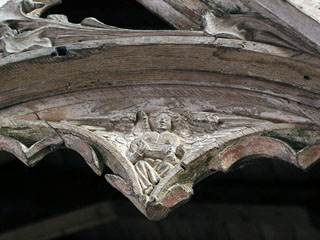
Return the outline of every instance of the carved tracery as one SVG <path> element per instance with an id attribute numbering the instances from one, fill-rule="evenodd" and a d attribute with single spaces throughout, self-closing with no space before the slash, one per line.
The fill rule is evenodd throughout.
<path id="1" fill-rule="evenodd" d="M 226 2 L 224 6 L 218 1 L 161 1 L 139 1 L 150 8 L 158 3 L 158 14 L 164 14 L 160 9 L 175 9 L 167 20 L 181 29 L 194 28 L 198 31 L 136 31 L 108 26 L 93 18 L 87 18 L 80 24 L 69 23 L 64 15 L 50 15 L 45 19 L 40 17 L 44 10 L 54 5 L 57 1 L 38 2 L 22 0 L 7 0 L 0 8 L 0 14 L 2 53 L 0 61 L 4 78 L 2 83 L 9 79 L 9 84 L 5 86 L 0 99 L 0 149 L 12 153 L 28 166 L 34 166 L 47 154 L 60 148 L 68 148 L 78 152 L 97 175 L 103 175 L 106 166 L 114 172 L 105 176 L 108 182 L 124 194 L 149 218 L 155 220 L 162 219 L 174 208 L 191 197 L 195 183 L 216 171 L 228 172 L 237 161 L 245 158 L 265 157 L 282 159 L 304 170 L 316 163 L 320 156 L 319 111 L 319 60 L 317 43 L 304 38 L 295 40 L 301 33 L 300 27 L 291 32 L 279 21 L 274 22 L 264 12 L 260 13 L 256 7 L 244 6 L 245 1 Z M 22 68 L 22 64 L 27 70 L 22 74 L 17 74 L 14 67 Z M 239 13 L 233 12 L 239 4 Z M 185 17 L 170 19 L 181 14 Z M 60 73 L 54 72 L 59 67 Z"/>
<path id="2" fill-rule="evenodd" d="M 142 212 L 152 219 L 159 219 L 164 217 L 171 208 L 187 199 L 191 196 L 194 182 L 213 171 L 228 171 L 236 161 L 249 156 L 263 156 L 285 160 L 302 169 L 306 169 L 318 160 L 320 151 L 319 144 L 310 145 L 297 152 L 286 143 L 273 137 L 266 136 L 276 132 L 289 131 L 298 127 L 293 124 L 272 123 L 268 121 L 216 113 L 159 111 L 147 113 L 143 111 L 125 113 L 117 112 L 110 115 L 93 118 L 66 119 L 59 123 L 38 121 L 3 120 L 1 124 L 1 150 L 12 152 L 28 166 L 33 166 L 38 162 L 48 153 L 62 147 L 70 148 L 78 152 L 95 172 L 101 176 L 105 164 L 115 173 L 106 175 L 107 180 L 136 204 Z M 14 139 L 25 139 L 27 131 L 35 134 L 34 144 L 29 147 Z"/>

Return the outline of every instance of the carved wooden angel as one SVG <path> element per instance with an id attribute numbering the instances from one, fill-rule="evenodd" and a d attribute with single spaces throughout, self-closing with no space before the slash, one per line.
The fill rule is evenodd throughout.
<path id="1" fill-rule="evenodd" d="M 129 159 L 134 165 L 137 173 L 139 177 L 139 181 L 144 193 L 149 194 L 153 188 L 160 180 L 169 171 L 178 163 L 184 154 L 183 139 L 173 132 L 173 127 L 171 114 L 168 112 L 159 112 L 151 114 L 149 120 L 147 115 L 143 112 L 139 112 L 137 127 L 140 130 L 144 129 L 145 133 L 133 140 L 131 144 L 127 155 Z"/>

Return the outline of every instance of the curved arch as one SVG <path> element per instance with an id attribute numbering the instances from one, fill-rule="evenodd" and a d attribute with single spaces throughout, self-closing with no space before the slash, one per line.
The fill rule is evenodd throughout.
<path id="1" fill-rule="evenodd" d="M 9 152 L 13 154 L 25 164 L 30 167 L 35 165 L 47 154 L 59 148 L 65 147 L 73 150 L 80 154 L 95 173 L 102 176 L 104 163 L 117 175 L 124 179 L 124 181 L 132 194 L 141 194 L 141 189 L 132 164 L 123 156 L 119 150 L 111 144 L 104 138 L 102 138 L 85 129 L 65 123 L 58 123 L 45 121 L 45 124 L 41 125 L 40 127 L 50 131 L 34 138 L 35 141 L 41 139 L 28 148 L 28 147 L 14 138 L 19 137 L 19 139 L 27 134 L 27 136 L 31 138 L 29 133 L 25 133 L 19 130 L 15 132 L 5 133 L 6 136 L 0 135 L 0 149 Z M 30 127 L 33 131 L 37 131 L 38 125 L 33 126 L 34 121 L 24 121 L 23 125 L 16 124 L 17 126 L 26 128 Z M 14 120 L 12 119 L 10 123 L 19 123 L 19 120 Z M 98 159 L 98 152 L 101 154 L 103 159 Z M 51 136 L 44 137 L 49 134 Z"/>
<path id="2" fill-rule="evenodd" d="M 0 150 L 8 152 L 12 154 L 28 166 L 30 166 L 28 162 L 28 160 L 25 154 L 25 152 L 28 148 L 24 145 L 18 141 L 14 139 L 8 137 L 2 136 L 0 136 Z"/>
<path id="3" fill-rule="evenodd" d="M 9 137 L 1 136 L 0 134 L 0 151 L 3 151 L 11 153 L 29 167 L 33 167 L 43 159 L 47 155 L 59 149 L 66 148 L 70 149 L 82 156 L 85 161 L 97 175 L 102 175 L 103 166 L 99 160 L 95 151 L 91 146 L 79 138 L 71 135 L 64 135 L 62 140 L 61 136 L 56 135 L 45 138 L 35 143 L 29 148 L 19 141 Z"/>
<path id="4" fill-rule="evenodd" d="M 298 152 L 297 158 L 298 160 L 299 166 L 303 169 L 307 169 L 314 165 L 316 162 L 320 160 L 320 143 L 318 143 L 305 148 Z"/>
<path id="5" fill-rule="evenodd" d="M 54 150 L 60 148 L 63 143 L 62 139 L 56 135 L 48 137 L 39 141 L 34 144 L 29 148 L 20 142 L 12 138 L 3 136 L 0 135 L 0 150 L 10 152 L 20 160 L 27 166 L 32 167 L 38 163 L 42 158 Z"/>
<path id="6" fill-rule="evenodd" d="M 80 138 L 72 135 L 66 135 L 68 134 L 62 135 L 66 147 L 73 150 L 78 153 L 83 157 L 85 161 L 96 174 L 100 176 L 102 175 L 104 167 L 103 165 L 99 160 L 97 155 L 94 149 L 88 144 Z"/>
<path id="7" fill-rule="evenodd" d="M 132 194 L 138 195 L 142 193 L 142 191 L 139 183 L 133 166 L 121 153 L 116 147 L 111 144 L 105 139 L 93 134 L 88 130 L 75 126 L 64 123 L 47 122 L 59 134 L 66 144 L 66 146 L 79 152 L 80 155 L 84 156 L 89 159 L 88 163 L 90 167 L 92 166 L 94 171 L 101 172 L 97 168 L 97 158 L 93 155 L 91 151 L 92 147 L 90 146 L 95 146 L 102 156 L 103 156 L 104 162 L 113 172 L 123 178 L 130 189 Z"/>
<path id="8" fill-rule="evenodd" d="M 254 137 L 245 137 L 230 145 L 220 152 L 217 157 L 219 164 L 220 170 L 225 172 L 229 170 L 235 163 L 242 159 L 246 157 L 255 156 L 261 156 L 280 159 L 288 162 L 298 167 L 300 167 L 299 163 L 297 159 L 295 151 L 291 147 L 285 143 L 279 140 L 273 138 L 267 137 L 256 136 Z"/>
<path id="9" fill-rule="evenodd" d="M 244 84 L 248 81 L 257 81 L 254 89 L 260 89 L 260 81 L 269 84 L 278 83 L 286 87 L 293 87 L 297 90 L 306 91 L 316 96 L 317 85 L 313 88 L 308 88 L 308 84 L 301 80 L 307 73 L 313 78 L 308 82 L 316 83 L 318 72 L 312 68 L 312 62 L 307 64 L 297 60 L 293 60 L 288 57 L 297 53 L 293 52 L 285 54 L 287 50 L 281 54 L 278 48 L 259 44 L 261 48 L 254 47 L 251 42 L 246 42 L 239 52 L 239 44 L 241 47 L 244 41 L 219 39 L 219 43 L 212 41 L 212 37 L 202 36 L 201 32 L 192 33 L 188 36 L 184 36 L 184 44 L 178 43 L 180 38 L 172 33 L 163 34 L 152 38 L 147 37 L 150 33 L 143 33 L 139 36 L 135 36 L 135 49 L 128 42 L 118 40 L 116 46 L 111 49 L 103 47 L 115 43 L 115 40 L 102 40 L 99 45 L 90 42 L 66 45 L 70 54 L 63 59 L 63 66 L 58 76 L 52 70 L 53 64 L 59 66 L 59 60 L 51 57 L 53 49 L 34 50 L 32 54 L 21 53 L 10 56 L 10 59 L 0 59 L 0 65 L 4 70 L 4 77 L 13 75 L 16 68 L 23 64 L 28 68 L 33 67 L 32 62 L 41 59 L 42 68 L 36 69 L 31 73 L 26 73 L 19 77 L 19 87 L 24 87 L 25 91 L 18 91 L 13 97 L 10 93 L 14 86 L 6 86 L 7 91 L 2 91 L 4 98 L 0 102 L 0 106 L 9 106 L 27 101 L 73 92 L 80 90 L 98 89 L 103 87 L 108 88 L 112 86 L 122 86 L 125 81 L 131 85 L 145 83 L 139 72 L 145 72 L 149 78 L 153 78 L 159 82 L 172 82 L 165 79 L 177 79 L 176 75 L 182 71 L 181 79 L 190 79 L 195 72 L 198 78 L 213 78 L 212 76 L 204 76 L 205 73 L 214 74 L 216 78 L 251 78 L 241 83 Z M 146 57 L 142 57 L 137 60 L 134 54 L 124 59 L 119 59 L 118 53 L 120 46 L 122 51 L 134 52 L 146 56 L 152 56 L 158 52 L 165 53 L 163 62 L 150 64 Z M 192 53 L 203 61 L 196 60 L 188 54 L 190 44 L 195 48 Z M 34 79 L 34 75 L 39 76 L 39 81 L 33 80 L 32 86 L 25 86 L 24 82 L 30 81 L 30 77 Z M 83 65 L 86 61 L 92 61 L 94 69 L 99 69 L 99 71 L 88 68 Z M 121 63 L 105 67 L 107 61 L 111 61 L 110 57 L 113 61 Z M 180 64 L 180 61 L 176 61 L 177 57 L 184 58 L 184 64 Z M 252 65 L 251 58 L 256 59 L 257 68 Z M 274 71 L 267 74 L 264 70 L 272 67 Z M 16 67 L 8 68 L 9 61 Z M 219 47 L 220 45 L 228 47 L 228 51 Z M 251 84 L 243 88 L 253 89 Z M 248 74 L 244 69 L 248 69 L 253 74 Z M 35 92 L 34 85 L 40 87 Z M 285 95 L 293 97 L 292 92 Z M 105 61 L 98 61 L 104 56 Z M 211 48 L 215 50 L 209 55 Z M 88 58 L 91 54 L 94 59 Z M 31 56 L 36 59 L 27 59 Z M 268 51 L 263 50 L 268 46 Z M 135 61 L 135 65 L 129 64 Z M 270 92 L 264 89 L 265 93 Z M 279 66 L 275 70 L 275 65 Z M 198 80 L 197 84 L 202 83 Z M 277 90 L 272 91 L 276 94 Z"/>
<path id="10" fill-rule="evenodd" d="M 287 27 L 282 28 L 286 34 L 270 41 L 269 36 L 261 42 L 248 36 L 241 39 L 229 38 L 218 32 L 212 32 L 209 28 L 199 31 L 136 31 L 111 27 L 93 19 L 86 19 L 79 24 L 70 24 L 65 16 L 57 15 L 44 19 L 39 16 L 52 2 L 41 8 L 29 9 L 30 16 L 20 9 L 21 1 L 10 0 L 2 9 L 3 17 L 0 21 L 6 28 L 2 35 L 3 51 L 0 55 L 1 82 L 4 87 L 0 91 L 0 117 L 10 117 L 0 129 L 6 137 L 0 138 L 0 150 L 11 152 L 28 166 L 33 166 L 48 153 L 60 147 L 66 147 L 79 153 L 97 174 L 102 175 L 104 163 L 115 173 L 106 176 L 107 180 L 138 206 L 150 218 L 160 218 L 164 213 L 192 195 L 192 185 L 212 170 L 227 171 L 244 157 L 259 156 L 281 159 L 303 169 L 312 165 L 320 156 L 320 145 L 311 146 L 297 153 L 285 143 L 275 138 L 262 137 L 261 134 L 282 129 L 298 129 L 313 125 L 319 129 L 320 75 L 319 65 L 320 59 L 312 49 L 300 52 L 306 47 L 295 41 L 295 34 L 287 33 Z M 152 182 L 153 193 L 143 193 L 140 184 L 141 179 L 131 160 L 128 147 L 136 137 L 135 131 L 144 131 L 135 118 L 125 117 L 123 131 L 118 132 L 119 128 L 109 120 L 101 124 L 106 131 L 120 139 L 108 138 L 108 134 L 94 133 L 82 125 L 72 125 L 68 120 L 90 117 L 95 117 L 100 126 L 101 117 L 114 111 L 157 111 L 164 109 L 173 110 L 183 113 L 184 122 L 179 130 L 180 134 L 164 141 L 151 141 L 150 155 L 157 160 L 175 162 L 166 173 L 160 172 L 161 179 Z M 187 111 L 202 111 L 226 114 L 220 122 L 203 115 L 189 119 Z M 142 143 L 141 151 L 136 153 L 144 160 L 148 157 Z M 22 136 L 34 144 L 29 148 L 17 140 L 27 143 Z M 12 119 L 26 120 L 26 124 L 14 124 Z M 268 26 L 267 33 L 279 33 Z M 30 127 L 30 120 L 41 122 Z M 15 13 L 10 18 L 4 12 Z M 191 131 L 185 131 L 189 123 Z M 237 25 L 230 26 L 223 24 L 228 29 Z M 205 20 L 212 20 L 208 14 Z M 10 6 L 16 6 L 14 12 Z M 292 38 L 293 44 L 287 44 Z"/>

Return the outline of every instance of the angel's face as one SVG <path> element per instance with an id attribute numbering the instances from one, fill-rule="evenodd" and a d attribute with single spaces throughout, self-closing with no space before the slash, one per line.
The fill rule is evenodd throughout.
<path id="1" fill-rule="evenodd" d="M 164 113 L 160 114 L 157 118 L 155 122 L 156 130 L 161 132 L 163 131 L 167 131 L 171 129 L 171 117 L 168 115 Z"/>

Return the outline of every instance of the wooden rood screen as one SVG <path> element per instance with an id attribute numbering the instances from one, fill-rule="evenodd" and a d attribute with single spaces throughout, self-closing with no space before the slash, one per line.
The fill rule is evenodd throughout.
<path id="1" fill-rule="evenodd" d="M 278 0 L 248 0 L 233 1 L 203 0 L 137 0 L 178 30 L 132 30 L 113 27 L 89 17 L 78 24 L 70 23 L 66 16 L 57 14 L 42 17 L 42 13 L 56 4 L 58 0 L 2 0 L 0 4 L 1 43 L 0 50 L 0 150 L 11 152 L 25 164 L 32 167 L 49 153 L 61 148 L 69 148 L 79 153 L 94 172 L 105 177 L 108 182 L 126 196 L 148 219 L 157 220 L 164 218 L 175 207 L 183 203 L 192 196 L 194 183 L 217 171 L 228 172 L 240 159 L 247 158 L 252 160 L 261 156 L 282 159 L 305 171 L 320 158 L 320 41 L 318 1 Z M 105 174 L 106 167 L 112 170 L 113 174 Z"/>

